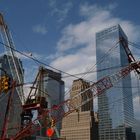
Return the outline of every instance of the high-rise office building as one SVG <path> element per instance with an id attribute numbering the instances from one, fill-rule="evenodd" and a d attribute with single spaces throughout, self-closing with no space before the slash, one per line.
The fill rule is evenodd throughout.
<path id="1" fill-rule="evenodd" d="M 72 98 L 78 94 L 79 93 L 90 87 L 90 83 L 85 81 L 82 79 L 76 79 L 78 80 L 74 80 L 72 86 L 70 93 L 70 97 Z M 79 111 L 87 111 L 91 110 L 92 112 L 93 108 L 93 100 L 90 100 L 90 101 L 83 105 L 79 108 Z M 86 95 L 88 92 L 88 96 L 91 97 L 92 97 L 92 91 L 90 90 L 87 91 L 82 93 L 80 98 L 79 99 L 79 104 L 86 100 Z"/>
<path id="2" fill-rule="evenodd" d="M 134 116 L 133 110 L 132 95 L 132 89 L 130 88 L 125 88 L 127 87 L 131 87 L 131 79 L 129 74 L 126 78 L 124 78 L 116 84 L 116 86 L 106 91 L 102 94 L 98 96 L 99 126 L 99 139 L 102 140 L 128 140 L 128 133 L 133 135 L 134 133 L 132 132 Z M 127 41 L 127 37 L 120 26 L 121 25 L 117 25 L 103 30 L 97 33 L 96 34 L 96 49 L 97 71 L 97 80 L 98 80 L 107 75 L 111 75 L 111 74 L 116 72 L 119 68 L 111 69 L 107 69 L 105 68 L 117 67 L 121 67 L 125 66 L 129 63 L 128 60 L 127 56 L 123 47 L 119 41 L 121 37 L 125 38 Z M 100 69 L 104 69 L 104 71 L 99 71 L 97 70 L 102 70 Z M 112 47 L 115 46 L 116 44 L 116 47 Z"/>
<path id="3" fill-rule="evenodd" d="M 81 106 L 77 112 L 76 111 L 65 117 L 62 121 L 61 137 L 66 139 L 67 140 L 98 140 L 98 120 L 96 116 L 96 119 L 93 110 L 93 100 L 92 100 L 85 104 L 86 105 Z M 71 98 L 75 96 L 79 93 L 90 87 L 90 86 L 89 82 L 87 82 L 82 79 L 76 79 L 78 80 L 74 80 L 72 86 L 71 90 L 70 95 Z M 92 93 L 91 90 L 89 90 L 85 92 L 82 93 L 81 98 L 79 98 L 78 104 L 79 104 L 85 101 L 86 99 L 87 92 L 88 92 L 88 95 L 92 97 Z"/>
<path id="4" fill-rule="evenodd" d="M 92 111 L 84 111 L 80 112 L 75 112 L 70 114 L 63 119 L 62 124 L 61 134 L 61 138 L 68 140 L 98 140 L 98 123 L 97 119 L 95 120 L 94 112 Z"/>
<path id="5" fill-rule="evenodd" d="M 58 105 L 59 104 L 63 101 L 64 101 L 64 81 L 62 81 L 61 74 L 61 73 L 56 72 L 45 68 L 44 67 L 40 67 L 40 68 L 42 72 L 42 82 L 41 80 L 40 85 L 41 93 L 39 90 L 39 94 L 40 94 L 45 97 L 47 102 L 48 102 L 48 108 L 52 108 L 54 105 Z M 58 134 L 60 133 L 61 125 L 61 121 L 57 123 L 56 126 Z M 46 128 L 42 130 L 41 135 L 42 136 L 46 136 L 46 132 L 45 134 Z"/>
<path id="6" fill-rule="evenodd" d="M 44 86 L 44 91 L 49 94 L 50 97 L 47 99 L 51 101 L 48 101 L 48 107 L 52 107 L 53 105 L 57 105 L 61 103 L 63 100 L 64 102 L 64 81 L 62 81 L 61 74 L 62 73 L 55 72 L 51 70 L 47 69 L 44 68 L 43 71 L 43 79 L 44 83 L 43 88 Z"/>
<path id="7" fill-rule="evenodd" d="M 10 112 L 8 124 L 8 131 L 7 136 L 10 136 L 15 134 L 19 131 L 20 123 L 21 104 L 22 104 L 20 99 L 19 96 L 19 95 L 16 89 L 15 90 L 13 96 L 12 102 L 10 106 Z M 11 79 L 18 80 L 14 78 L 13 79 L 12 72 L 11 73 L 12 69 L 14 72 L 14 65 L 11 60 L 13 58 L 9 56 L 7 58 L 7 55 L 4 55 L 0 56 L 0 76 L 3 76 L 6 71 L 6 73 Z M 0 136 L 2 132 L 2 129 L 4 121 L 6 110 L 7 105 L 8 101 L 9 93 L 1 93 L 0 98 Z M 20 78 L 21 77 L 23 83 L 24 75 L 23 76 L 24 71 L 22 65 L 22 63 L 16 56 L 15 59 L 16 64 L 19 74 Z M 9 64 L 10 61 L 10 66 Z M 19 65 L 20 63 L 20 67 Z"/>

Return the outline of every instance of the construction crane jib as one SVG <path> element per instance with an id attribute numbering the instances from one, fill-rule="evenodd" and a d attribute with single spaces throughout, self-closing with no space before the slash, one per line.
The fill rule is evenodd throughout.
<path id="1" fill-rule="evenodd" d="M 39 126 L 38 122 L 42 120 L 48 116 L 50 114 L 55 123 L 52 125 L 54 125 L 61 120 L 62 120 L 62 118 L 68 115 L 76 110 L 78 110 L 81 106 L 94 99 L 96 97 L 101 95 L 99 94 L 104 94 L 104 92 L 112 87 L 118 82 L 129 74 L 130 74 L 130 72 L 140 68 L 140 61 L 136 62 L 133 62 L 127 66 L 123 68 L 119 71 L 112 75 L 107 76 L 98 81 L 93 84 L 88 88 L 75 96 L 74 97 L 62 102 L 62 103 L 58 105 L 54 105 L 52 108 L 43 110 L 43 111 L 37 118 L 37 119 L 32 122 L 31 122 L 18 133 L 13 138 L 12 140 L 19 140 L 32 134 L 40 129 L 45 126 Z M 79 102 L 79 99 L 83 93 L 86 94 L 86 98 L 85 101 L 81 102 Z M 86 91 L 90 90 L 94 91 L 93 92 L 92 96 L 87 93 L 90 93 Z M 47 123 L 49 124 L 46 126 L 50 126 L 51 129 L 51 123 Z M 44 124 L 46 124 L 45 122 Z"/>
<path id="2" fill-rule="evenodd" d="M 85 91 L 81 92 L 69 100 L 69 108 L 77 109 L 81 107 L 81 106 L 85 104 L 97 96 L 98 96 L 104 92 L 102 91 L 104 91 L 112 87 L 118 82 L 129 74 L 131 71 L 136 70 L 140 68 L 140 63 L 139 61 L 137 62 L 133 62 L 126 67 L 122 68 L 121 70 L 114 74 L 109 76 L 107 76 L 103 78 L 97 82 L 93 84 L 88 88 Z M 79 101 L 81 97 L 81 95 L 84 93 L 86 96 L 86 100 L 84 102 L 80 103 Z M 92 90 L 93 95 L 92 97 L 89 93 L 88 95 L 89 92 L 85 92 L 89 90 Z"/>
<path id="3" fill-rule="evenodd" d="M 30 91 L 28 99 L 25 103 L 22 107 L 23 107 L 23 121 L 27 118 L 24 116 L 28 115 L 29 116 L 29 120 L 25 122 L 23 126 L 19 132 L 14 136 L 8 139 L 11 140 L 20 140 L 26 137 L 31 135 L 37 131 L 44 127 L 48 127 L 53 128 L 57 122 L 58 122 L 63 119 L 62 118 L 79 109 L 79 108 L 95 98 L 95 97 L 99 96 L 105 93 L 103 92 L 111 88 L 117 83 L 125 77 L 130 74 L 131 71 L 135 71 L 139 76 L 140 72 L 140 61 L 135 61 L 135 59 L 132 54 L 127 45 L 127 40 L 121 37 L 120 41 L 125 50 L 126 53 L 128 57 L 129 65 L 122 68 L 117 72 L 114 74 L 106 76 L 98 81 L 92 84 L 91 85 L 90 87 L 83 91 L 78 93 L 77 95 L 71 98 L 64 101 L 57 105 L 54 105 L 50 108 L 48 108 L 47 103 L 44 97 L 45 96 L 38 95 L 40 96 L 33 95 L 37 98 L 32 98 L 31 92 Z M 13 75 L 14 78 L 18 80 L 18 84 L 21 84 L 22 82 L 18 73 L 18 69 L 16 65 L 15 55 L 12 48 L 14 48 L 13 42 L 11 36 L 7 27 L 5 23 L 4 22 L 2 15 L 0 13 L 0 28 L 2 32 L 2 36 L 4 41 L 6 51 L 8 56 L 10 55 L 9 61 L 9 65 L 11 64 L 10 62 L 11 57 L 15 68 L 14 72 L 18 75 Z M 31 109 L 35 109 L 39 111 L 37 118 L 34 120 L 32 120 L 32 114 L 29 113 L 33 110 Z M 7 136 L 6 135 L 5 130 L 0 140 L 8 140 L 4 138 Z M 35 89 L 37 94 L 39 88 L 39 84 L 38 83 Z M 79 100 L 84 92 L 84 101 Z M 38 81 L 38 79 L 39 75 L 38 74 L 34 84 L 33 85 L 34 88 L 36 81 Z M 23 94 L 19 94 L 21 100 L 23 101 Z M 47 119 L 49 115 L 51 120 L 50 123 Z M 43 121 L 42 125 L 40 125 L 41 120 L 42 121 Z M 92 94 L 88 94 L 91 93 L 91 92 L 87 92 L 92 90 Z M 5 126 L 8 124 L 4 125 Z"/>
<path id="4" fill-rule="evenodd" d="M 12 76 L 12 78 L 16 80 L 18 84 L 19 84 L 23 83 L 23 79 L 21 75 L 23 75 L 23 73 L 20 61 L 19 60 L 14 51 L 15 47 L 12 37 L 7 25 L 5 24 L 4 19 L 2 14 L 0 12 L 0 30 L 1 36 L 5 50 L 9 65 Z M 19 96 L 22 103 L 22 105 L 25 101 L 23 90 L 23 87 L 21 86 L 16 88 Z"/>

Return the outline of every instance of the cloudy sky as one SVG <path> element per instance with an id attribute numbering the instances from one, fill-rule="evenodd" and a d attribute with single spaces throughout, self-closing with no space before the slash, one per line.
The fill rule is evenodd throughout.
<path id="1" fill-rule="evenodd" d="M 16 48 L 17 49 L 26 54 L 33 57 L 46 64 L 71 74 L 79 73 L 88 71 L 92 68 L 96 71 L 95 63 L 96 65 L 95 42 L 95 33 L 113 25 L 120 24 L 124 31 L 127 35 L 129 40 L 138 44 L 140 44 L 140 31 L 139 8 L 140 2 L 137 0 L 129 2 L 126 0 L 118 0 L 114 1 L 108 0 L 99 0 L 97 1 L 89 0 L 27 0 L 0 0 L 0 11 L 4 16 L 6 22 L 11 32 Z M 22 60 L 25 71 L 25 81 L 30 82 L 34 80 L 40 64 L 38 64 L 33 61 L 22 56 L 20 56 Z M 138 93 L 138 90 L 135 90 L 134 95 L 134 99 L 135 115 L 137 119 L 140 119 L 140 111 L 139 109 L 140 105 Z M 72 81 L 76 78 L 70 77 L 68 78 L 64 78 L 65 83 L 67 88 L 71 87 Z M 96 73 L 85 75 L 84 78 L 92 81 L 96 81 Z M 139 60 L 140 50 L 130 46 L 133 54 Z M 3 46 L 0 46 L 0 55 L 4 52 Z M 66 76 L 66 75 L 62 73 L 62 76 Z M 133 82 L 137 83 L 136 80 Z"/>

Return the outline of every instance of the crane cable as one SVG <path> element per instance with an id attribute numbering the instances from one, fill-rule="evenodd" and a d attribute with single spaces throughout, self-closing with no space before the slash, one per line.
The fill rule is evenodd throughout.
<path id="1" fill-rule="evenodd" d="M 78 77 L 72 74 L 70 74 L 68 73 L 53 67 L 45 63 L 40 61 L 35 58 L 33 58 L 33 57 L 26 54 L 16 49 L 9 46 L 8 45 L 1 42 L 0 43 L 1 44 L 7 47 L 8 47 L 13 50 L 28 58 L 33 60 L 34 61 L 43 65 L 51 68 L 60 72 L 61 73 L 67 74 L 68 75 L 72 77 L 79 78 L 77 79 L 82 78 L 84 77 L 82 76 L 83 77 Z M 118 41 L 114 46 L 110 48 L 106 54 L 102 57 L 99 63 L 102 63 L 105 57 L 109 55 L 109 52 L 113 50 L 120 41 Z M 69 88 L 68 91 L 65 92 L 65 97 L 68 93 L 69 95 L 70 90 Z M 92 67 L 92 68 L 96 66 L 97 64 L 97 63 L 93 66 Z M 93 83 L 93 81 L 89 81 L 89 82 Z M 84 74 L 87 75 L 87 72 Z M 91 72 L 91 67 L 90 70 Z M 87 81 L 89 80 L 85 80 Z"/>
<path id="2" fill-rule="evenodd" d="M 9 47 L 15 51 L 28 58 L 31 59 L 36 62 L 51 68 L 60 72 L 61 73 L 67 74 L 68 75 L 67 78 L 68 76 L 71 77 L 80 78 L 76 76 L 79 74 L 70 74 L 68 73 L 53 67 L 45 63 L 40 61 L 35 58 L 33 58 L 33 57 L 26 54 L 14 48 L 12 48 L 9 46 L 1 42 L 0 43 L 0 44 L 4 45 L 8 47 Z M 95 65 L 91 67 L 89 72 L 82 73 L 86 75 L 89 73 L 90 73 L 91 69 L 93 69 L 98 63 L 102 63 L 105 57 L 109 55 L 109 54 L 106 53 L 101 59 L 100 61 L 95 64 Z M 117 47 L 117 44 L 121 41 L 119 41 L 114 45 L 116 46 L 114 46 L 108 50 L 108 53 L 113 50 L 113 49 Z M 131 44 L 135 45 L 140 46 L 140 45 L 135 44 L 131 42 Z M 82 75 L 81 79 L 83 77 Z M 66 93 L 67 94 L 70 92 Z"/>
<path id="3" fill-rule="evenodd" d="M 48 67 L 57 71 L 61 73 L 63 73 L 72 77 L 78 78 L 80 78 L 71 74 L 58 69 L 45 63 L 38 60 L 39 59 L 33 58 L 33 57 L 26 54 L 16 49 L 12 48 L 9 46 L 1 42 L 0 43 L 0 44 L 5 45 L 3 46 L 9 47 L 15 51 L 28 58 L 31 59 L 36 62 Z"/>
<path id="4" fill-rule="evenodd" d="M 89 73 L 93 70 L 95 69 L 97 64 L 101 64 L 105 59 L 106 57 L 110 55 L 110 52 L 114 50 L 116 48 L 117 48 L 120 41 L 120 40 L 116 42 L 115 45 L 112 46 L 104 55 L 105 56 L 102 56 L 100 60 L 93 65 L 87 72 L 83 73 L 84 75 L 79 78 L 85 79 L 85 78 L 87 75 Z M 69 94 L 71 89 L 68 89 L 68 91 L 66 91 L 65 96 Z M 93 83 L 94 83 L 94 81 L 90 82 Z"/>

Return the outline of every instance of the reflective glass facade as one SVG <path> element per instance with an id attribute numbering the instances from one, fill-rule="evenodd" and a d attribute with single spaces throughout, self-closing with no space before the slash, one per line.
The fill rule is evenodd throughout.
<path id="1" fill-rule="evenodd" d="M 9 136 L 9 137 L 14 135 L 18 132 L 20 128 L 17 126 L 20 126 L 21 121 L 20 116 L 20 114 L 22 110 L 21 105 L 21 101 L 18 94 L 17 90 L 15 88 L 15 91 L 13 95 L 13 99 L 11 104 L 11 108 L 9 117 L 10 119 L 9 118 L 8 129 L 7 136 Z M 1 93 L 0 96 L 0 136 L 2 132 L 3 122 L 4 124 L 4 119 L 6 111 L 6 109 L 8 101 L 9 93 L 5 94 L 7 93 Z M 1 56 L 0 57 L 0 68 L 4 69 L 8 75 L 12 78 L 13 78 L 12 75 L 11 68 L 14 69 L 14 66 L 10 58 L 11 66 L 10 68 L 7 57 L 7 55 L 3 55 Z M 24 75 L 23 76 L 24 71 L 22 66 L 22 62 L 15 57 L 16 62 L 19 61 L 21 66 L 22 67 L 20 67 L 17 62 L 17 67 L 21 78 L 23 83 Z M 3 71 L 0 71 L 0 76 L 2 76 L 4 74 Z"/>
<path id="2" fill-rule="evenodd" d="M 131 79 L 129 74 L 127 77 L 120 81 L 113 87 L 102 94 L 98 97 L 98 101 L 99 121 L 99 139 L 102 140 L 128 140 L 126 134 L 126 128 L 132 128 L 134 115 L 133 114 L 132 92 L 131 85 Z M 126 36 L 119 25 L 118 25 L 111 27 L 104 30 L 100 32 L 96 33 L 96 53 L 97 67 L 97 71 L 103 69 L 119 66 L 122 67 L 127 65 L 128 63 L 127 55 L 126 54 L 123 47 L 119 42 L 116 46 L 116 44 L 122 36 L 127 40 Z M 97 72 L 97 80 L 98 80 L 107 75 L 111 75 L 111 74 L 116 72 L 120 69 L 118 68 L 111 68 L 113 69 L 109 69 L 99 72 Z M 130 87 L 128 88 L 125 87 Z"/>
<path id="3" fill-rule="evenodd" d="M 50 108 L 54 106 L 52 105 L 57 105 L 61 103 L 63 100 L 64 102 L 64 93 L 65 95 L 64 91 L 65 93 L 64 88 L 64 81 L 62 81 L 61 77 L 61 73 L 58 73 L 48 69 L 44 68 L 43 69 L 43 85 L 42 85 L 44 93 L 46 93 L 49 95 L 47 97 L 46 94 L 43 96 L 45 96 L 48 103 L 48 108 Z M 62 121 L 58 122 L 56 126 L 57 128 L 58 133 L 60 133 L 61 126 L 61 122 Z M 46 135 L 45 133 L 44 136 Z M 59 117 L 59 114 L 58 115 Z"/>

